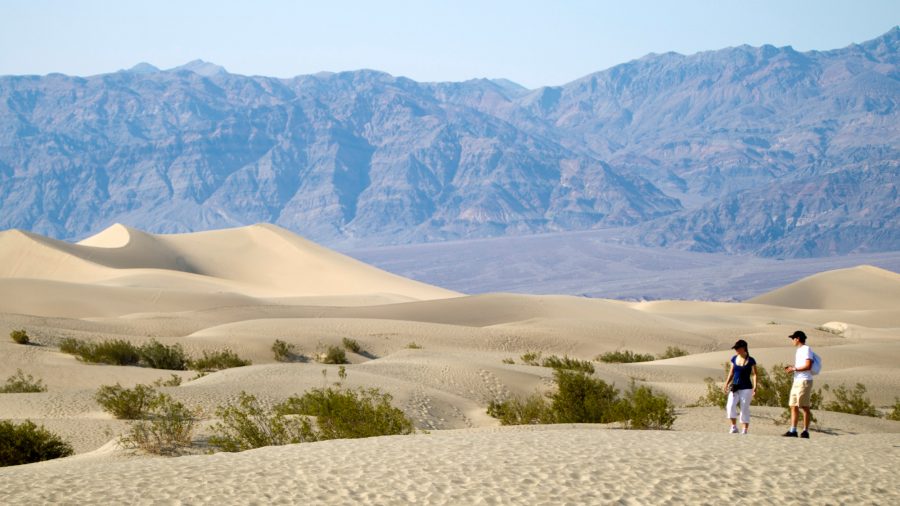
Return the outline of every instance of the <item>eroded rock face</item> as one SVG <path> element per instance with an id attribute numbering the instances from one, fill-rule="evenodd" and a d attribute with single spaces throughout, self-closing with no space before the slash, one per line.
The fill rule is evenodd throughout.
<path id="1" fill-rule="evenodd" d="M 504 80 L 476 80 L 459 83 L 420 83 L 370 70 L 283 79 L 233 75 L 212 64 L 197 61 L 165 72 L 145 64 L 127 71 L 85 78 L 57 75 L 0 77 L 0 228 L 18 227 L 61 238 L 81 238 L 117 221 L 156 232 L 178 232 L 270 221 L 328 245 L 385 244 L 640 224 L 632 236 L 645 243 L 708 251 L 750 252 L 780 257 L 897 249 L 897 162 L 900 158 L 898 43 L 900 31 L 896 28 L 876 40 L 834 51 L 799 53 L 790 48 L 740 47 L 691 55 L 651 55 L 558 87 L 527 90 Z"/>

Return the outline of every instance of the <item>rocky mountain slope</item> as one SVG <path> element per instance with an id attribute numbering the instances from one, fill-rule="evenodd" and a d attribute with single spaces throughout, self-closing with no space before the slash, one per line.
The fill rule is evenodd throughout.
<path id="1" fill-rule="evenodd" d="M 286 79 L 231 74 L 216 65 L 198 61 L 165 72 L 145 63 L 126 71 L 83 78 L 60 75 L 0 77 L 0 228 L 22 228 L 59 238 L 82 238 L 118 221 L 154 232 L 177 232 L 269 221 L 331 246 L 386 244 L 623 226 L 637 227 L 629 235 L 641 242 L 704 251 L 747 252 L 773 256 L 802 256 L 899 249 L 897 179 L 900 150 L 898 43 L 900 28 L 872 41 L 833 51 L 800 53 L 790 48 L 739 47 L 690 55 L 650 55 L 561 86 L 529 90 L 504 80 L 476 80 L 458 83 L 422 83 L 373 71 L 326 73 Z"/>

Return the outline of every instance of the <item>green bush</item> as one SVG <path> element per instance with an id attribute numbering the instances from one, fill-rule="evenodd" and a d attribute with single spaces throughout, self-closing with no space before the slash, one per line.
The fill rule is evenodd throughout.
<path id="1" fill-rule="evenodd" d="M 361 438 L 388 435 L 403 435 L 412 433 L 414 429 L 412 423 L 401 410 L 391 405 L 392 396 L 375 388 L 358 390 L 335 388 L 320 388 L 311 390 L 298 397 L 294 396 L 276 407 L 276 412 L 285 415 L 291 414 L 316 417 L 315 426 L 315 440 Z"/>
<path id="2" fill-rule="evenodd" d="M 886 415 L 885 419 L 896 421 L 900 421 L 900 398 L 895 398 L 895 403 L 892 407 L 892 411 Z"/>
<path id="3" fill-rule="evenodd" d="M 667 359 L 680 357 L 689 355 L 687 351 L 679 347 L 675 347 L 669 346 L 663 354 L 659 355 L 659 359 Z"/>
<path id="4" fill-rule="evenodd" d="M 171 374 L 169 379 L 165 380 L 161 378 L 154 381 L 152 386 L 159 387 L 176 387 L 182 385 L 183 379 L 179 375 L 175 374 Z"/>
<path id="5" fill-rule="evenodd" d="M 145 419 L 132 423 L 128 431 L 120 440 L 123 447 L 140 449 L 149 453 L 160 455 L 177 455 L 182 449 L 191 447 L 196 419 L 196 413 L 185 407 L 182 403 L 174 401 L 171 397 L 165 394 L 159 394 L 149 403 Z"/>
<path id="6" fill-rule="evenodd" d="M 523 363 L 527 365 L 536 366 L 540 365 L 541 352 L 531 351 L 525 353 L 520 357 Z"/>
<path id="7" fill-rule="evenodd" d="M 560 358 L 554 355 L 544 358 L 541 364 L 544 367 L 548 367 L 556 369 L 562 369 L 582 371 L 591 374 L 595 371 L 594 367 L 590 362 L 574 359 L 567 356 Z"/>
<path id="8" fill-rule="evenodd" d="M 410 342 L 407 346 L 406 348 L 409 349 L 422 349 L 423 347 L 414 342 Z"/>
<path id="9" fill-rule="evenodd" d="M 515 362 L 513 358 L 504 358 L 503 360 L 502 358 L 502 363 L 511 365 L 515 364 Z"/>
<path id="10" fill-rule="evenodd" d="M 618 350 L 613 352 L 608 352 L 600 355 L 596 358 L 601 362 L 610 363 L 631 363 L 652 361 L 655 359 L 653 355 L 635 353 L 629 350 L 619 351 Z"/>
<path id="11" fill-rule="evenodd" d="M 880 417 L 880 414 L 866 395 L 867 388 L 862 384 L 858 382 L 853 390 L 849 390 L 846 386 L 842 385 L 836 388 L 831 391 L 835 399 L 827 403 L 823 407 L 824 410 L 873 417 Z M 828 385 L 825 385 L 824 390 L 829 391 Z"/>
<path id="12" fill-rule="evenodd" d="M 187 360 L 184 351 L 180 344 L 169 346 L 162 344 L 154 339 L 139 348 L 140 362 L 148 367 L 157 369 L 176 370 L 186 370 Z"/>
<path id="13" fill-rule="evenodd" d="M 17 425 L 10 421 L 0 420 L 0 467 L 25 464 L 49 460 L 72 455 L 74 452 L 72 447 L 58 436 L 46 430 L 43 426 L 39 427 L 29 420 Z"/>
<path id="14" fill-rule="evenodd" d="M 201 358 L 187 361 L 187 367 L 192 370 L 203 372 L 211 372 L 229 368 L 241 367 L 251 365 L 251 361 L 242 359 L 229 349 L 226 349 L 221 351 L 211 352 L 204 351 Z"/>
<path id="15" fill-rule="evenodd" d="M 360 344 L 355 339 L 347 338 L 346 337 L 342 339 L 342 344 L 345 349 L 352 352 L 357 354 L 361 353 L 362 349 Z"/>
<path id="16" fill-rule="evenodd" d="M 95 399 L 103 409 L 120 419 L 142 419 L 146 417 L 156 396 L 156 392 L 153 387 L 145 385 L 137 385 L 132 389 L 125 388 L 118 384 L 112 386 L 108 385 L 101 386 L 95 394 Z"/>
<path id="17" fill-rule="evenodd" d="M 17 369 L 17 373 L 6 380 L 6 384 L 0 388 L 0 393 L 34 393 L 48 391 L 41 379 L 35 380 L 33 376 L 29 374 L 26 376 L 21 369 Z"/>
<path id="18" fill-rule="evenodd" d="M 110 340 L 98 342 L 86 342 L 71 338 L 62 339 L 60 347 L 61 352 L 77 355 L 83 361 L 91 363 L 101 363 L 115 365 L 137 365 L 141 359 L 140 349 L 125 340 Z"/>
<path id="19" fill-rule="evenodd" d="M 74 338 L 63 338 L 60 342 L 59 348 L 62 353 L 72 354 L 77 355 L 85 344 L 84 342 Z"/>
<path id="20" fill-rule="evenodd" d="M 282 362 L 291 362 L 297 359 L 296 348 L 294 344 L 279 340 L 275 340 L 271 348 L 276 360 Z"/>
<path id="21" fill-rule="evenodd" d="M 502 425 L 517 425 L 548 424 L 555 423 L 555 419 L 549 403 L 545 397 L 536 393 L 524 398 L 514 397 L 503 400 L 491 400 L 487 409 L 487 414 L 499 420 Z"/>
<path id="22" fill-rule="evenodd" d="M 622 397 L 614 385 L 610 385 L 581 371 L 555 369 L 554 374 L 558 389 L 549 396 L 550 401 L 537 393 L 525 398 L 513 397 L 502 401 L 494 400 L 489 403 L 487 413 L 505 425 L 563 423 L 601 423 L 622 422 L 627 429 L 669 429 L 675 419 L 674 407 L 665 395 L 654 393 L 648 386 L 636 387 L 633 382 L 628 392 Z"/>
<path id="23" fill-rule="evenodd" d="M 579 371 L 570 371 L 562 369 L 555 369 L 554 374 L 557 385 L 557 391 L 551 395 L 551 408 L 557 423 L 607 423 L 619 421 L 618 390 L 612 385 Z"/>
<path id="24" fill-rule="evenodd" d="M 237 452 L 260 447 L 292 444 L 315 440 L 313 430 L 309 419 L 305 417 L 291 417 L 264 409 L 255 397 L 242 391 L 238 403 L 217 408 L 216 414 L 221 420 L 212 427 L 213 434 L 209 439 L 210 444 L 227 452 Z"/>
<path id="25" fill-rule="evenodd" d="M 29 343 L 30 339 L 25 330 L 13 330 L 10 334 L 11 339 L 18 344 L 25 345 Z"/>
<path id="26" fill-rule="evenodd" d="M 623 402 L 618 405 L 625 411 L 619 414 L 625 424 L 626 428 L 637 429 L 643 429 L 666 430 L 670 429 L 676 418 L 673 405 L 667 396 L 655 394 L 651 388 L 647 386 L 636 387 L 633 380 L 630 387 L 626 393 Z"/>
<path id="27" fill-rule="evenodd" d="M 325 364 L 345 364 L 349 363 L 347 359 L 345 350 L 343 348 L 336 346 L 329 346 L 324 354 L 321 354 L 319 358 L 319 362 Z"/>

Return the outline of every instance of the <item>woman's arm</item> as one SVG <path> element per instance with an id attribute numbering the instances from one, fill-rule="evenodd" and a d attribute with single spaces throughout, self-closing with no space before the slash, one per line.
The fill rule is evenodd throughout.
<path id="1" fill-rule="evenodd" d="M 753 387 L 752 391 L 754 396 L 757 390 L 757 367 L 755 363 L 754 364 L 751 369 L 751 379 Z"/>

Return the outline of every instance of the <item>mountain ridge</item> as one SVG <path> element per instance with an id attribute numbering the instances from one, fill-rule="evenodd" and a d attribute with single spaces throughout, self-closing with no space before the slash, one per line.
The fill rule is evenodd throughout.
<path id="1" fill-rule="evenodd" d="M 774 247 L 766 242 L 778 231 L 765 224 L 749 239 L 734 235 L 758 210 L 728 202 L 750 197 L 758 188 L 786 188 L 802 180 L 844 171 L 859 175 L 866 166 L 872 176 L 855 179 L 862 195 L 886 186 L 881 215 L 843 238 L 858 251 L 900 250 L 890 208 L 897 205 L 895 163 L 900 157 L 898 42 L 900 31 L 897 27 L 876 39 L 837 50 L 798 52 L 790 48 L 740 46 L 690 55 L 650 55 L 588 75 L 561 86 L 529 90 L 503 79 L 479 79 L 454 83 L 423 83 L 373 70 L 315 74 L 283 78 L 233 75 L 218 65 L 198 60 L 165 71 L 143 63 L 127 71 L 83 78 L 63 76 L 0 76 L 0 228 L 24 228 L 58 238 L 81 239 L 116 221 L 156 232 L 183 232 L 269 221 L 331 246 L 404 243 L 625 226 L 634 227 L 634 240 L 651 245 L 676 244 L 678 248 L 787 256 L 823 254 L 801 246 L 808 231 L 791 229 L 796 239 Z M 833 192 L 805 196 L 817 208 L 844 209 L 845 198 Z M 740 216 L 712 223 L 710 210 L 726 204 L 743 209 Z M 827 225 L 836 231 L 863 220 L 849 214 Z M 874 229 L 872 223 L 889 224 L 875 240 L 859 240 Z M 807 202 L 783 208 L 806 209 Z"/>

